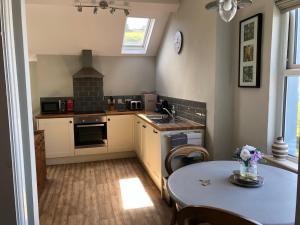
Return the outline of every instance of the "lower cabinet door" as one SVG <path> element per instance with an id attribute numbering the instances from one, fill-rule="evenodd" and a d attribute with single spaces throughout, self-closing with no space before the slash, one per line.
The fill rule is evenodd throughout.
<path id="1" fill-rule="evenodd" d="M 141 119 L 140 119 L 136 117 L 134 120 L 135 125 L 134 126 L 134 147 L 137 155 L 140 160 L 142 160 L 142 154 L 140 153 L 142 153 L 141 149 L 142 151 L 142 134 L 141 136 L 142 128 L 142 124 Z"/>
<path id="2" fill-rule="evenodd" d="M 149 159 L 150 171 L 152 178 L 158 187 L 161 188 L 161 143 L 160 132 L 155 129 L 151 127 L 150 140 L 151 143 L 149 151 L 149 155 L 150 155 Z"/>
<path id="3" fill-rule="evenodd" d="M 122 152 L 133 151 L 134 149 L 133 135 L 134 131 L 133 126 L 134 122 L 134 118 L 133 115 L 118 115 L 116 116 L 108 116 L 107 121 L 107 130 L 108 148 L 108 152 Z"/>
<path id="4" fill-rule="evenodd" d="M 75 150 L 74 141 L 74 131 L 73 118 L 58 118 L 52 119 L 38 119 L 38 130 L 44 130 L 45 134 L 45 142 L 46 158 L 56 158 L 63 157 L 74 156 L 74 148 Z"/>
<path id="5" fill-rule="evenodd" d="M 147 138 L 147 127 L 148 125 L 144 122 L 142 122 L 141 125 L 141 150 L 140 154 L 141 160 L 142 161 L 145 166 L 146 164 L 147 148 L 149 140 Z"/>
<path id="6" fill-rule="evenodd" d="M 161 176 L 161 143 L 160 132 L 154 129 L 152 131 L 152 147 L 151 151 L 152 155 L 151 160 L 151 167 L 153 172 L 157 178 L 158 179 L 160 180 Z"/>

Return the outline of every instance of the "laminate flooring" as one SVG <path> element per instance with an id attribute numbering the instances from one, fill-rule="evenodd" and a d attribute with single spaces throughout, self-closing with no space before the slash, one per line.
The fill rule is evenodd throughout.
<path id="1" fill-rule="evenodd" d="M 47 167 L 47 178 L 46 187 L 41 195 L 39 200 L 40 220 L 40 225 L 168 225 L 171 217 L 171 210 L 160 197 L 160 193 L 142 166 L 136 158 L 122 159 L 88 163 L 51 166 Z M 125 180 L 131 178 L 135 178 L 140 180 L 145 190 L 152 201 L 153 206 L 144 207 L 132 209 L 124 209 L 120 184 L 120 180 Z"/>

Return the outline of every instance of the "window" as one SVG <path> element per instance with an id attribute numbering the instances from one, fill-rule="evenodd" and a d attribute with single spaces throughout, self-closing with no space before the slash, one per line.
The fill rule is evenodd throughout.
<path id="1" fill-rule="evenodd" d="M 285 111 L 285 127 L 284 131 L 285 141 L 288 143 L 289 147 L 289 155 L 298 157 L 299 152 L 298 151 L 299 147 L 300 127 L 300 76 L 289 76 L 287 77 L 286 78 L 286 100 L 285 106 L 286 104 Z"/>
<path id="2" fill-rule="evenodd" d="M 300 127 L 300 26 L 300 8 L 290 12 L 289 40 L 288 55 L 288 61 L 287 68 L 285 72 L 285 89 L 284 120 L 283 135 L 285 139 L 289 146 L 289 155 L 296 157 L 300 156 L 299 155 L 299 149 Z"/>
<path id="3" fill-rule="evenodd" d="M 126 23 L 123 42 L 122 53 L 125 54 L 146 54 L 147 49 L 152 31 L 154 24 L 154 19 L 146 18 L 127 17 Z"/>

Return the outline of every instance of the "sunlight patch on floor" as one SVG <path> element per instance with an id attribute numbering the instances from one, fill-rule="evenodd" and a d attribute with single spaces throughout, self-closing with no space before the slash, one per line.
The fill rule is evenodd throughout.
<path id="1" fill-rule="evenodd" d="M 123 205 L 123 207 L 125 210 L 129 209 L 133 209 L 149 207 L 153 206 L 153 202 L 152 202 L 143 185 L 139 178 L 132 178 L 128 179 L 122 179 L 118 182 L 120 182 L 121 193 Z"/>

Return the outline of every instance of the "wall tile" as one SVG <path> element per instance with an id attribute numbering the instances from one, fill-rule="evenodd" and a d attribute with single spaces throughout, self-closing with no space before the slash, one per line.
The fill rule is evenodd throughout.
<path id="1" fill-rule="evenodd" d="M 176 115 L 193 121 L 206 125 L 206 103 L 181 99 L 174 98 L 163 96 L 159 96 L 159 101 L 167 100 L 171 109 L 172 105 L 176 106 L 175 107 Z M 202 115 L 198 115 L 198 113 L 200 114 Z"/>

